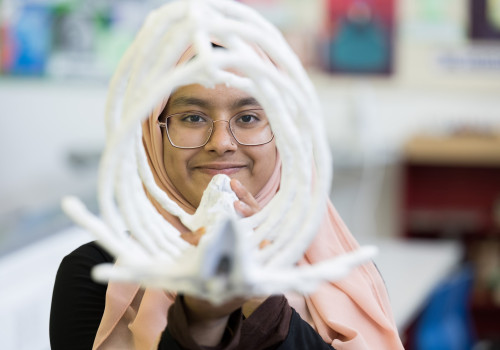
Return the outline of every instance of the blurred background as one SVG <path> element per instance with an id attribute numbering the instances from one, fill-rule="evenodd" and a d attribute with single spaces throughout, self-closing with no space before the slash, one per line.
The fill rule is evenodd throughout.
<path id="1" fill-rule="evenodd" d="M 278 26 L 306 67 L 321 99 L 334 162 L 334 178 L 331 194 L 333 202 L 359 242 L 379 245 L 380 254 L 375 260 L 387 284 L 397 325 L 407 349 L 500 349 L 500 0 L 245 0 Z M 4 349 L 48 349 L 48 318 L 53 280 L 61 258 L 79 245 L 93 238 L 73 226 L 60 210 L 60 197 L 69 194 L 79 195 L 93 211 L 97 211 L 95 189 L 99 157 L 105 142 L 103 116 L 108 81 L 120 58 L 150 10 L 168 1 L 142 0 L 0 0 L 0 315 L 0 332 Z"/>

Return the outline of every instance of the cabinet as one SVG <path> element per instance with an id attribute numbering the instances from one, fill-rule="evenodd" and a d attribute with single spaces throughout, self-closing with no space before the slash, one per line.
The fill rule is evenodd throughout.
<path id="1" fill-rule="evenodd" d="M 466 260 L 474 265 L 475 275 L 471 307 L 477 333 L 480 338 L 498 338 L 500 334 L 500 259 L 500 136 L 491 135 L 463 135 L 445 138 L 429 137 L 419 137 L 412 140 L 407 144 L 403 166 L 402 217 L 402 231 L 404 236 L 414 239 L 452 239 L 463 243 L 466 254 Z"/>

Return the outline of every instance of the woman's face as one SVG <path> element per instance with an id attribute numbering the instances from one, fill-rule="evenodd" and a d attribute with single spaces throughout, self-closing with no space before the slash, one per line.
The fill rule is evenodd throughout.
<path id="1" fill-rule="evenodd" d="M 214 129 L 208 143 L 203 147 L 192 149 L 173 148 L 163 130 L 164 162 L 167 174 L 178 191 L 195 207 L 199 205 L 203 192 L 214 175 L 219 174 L 225 174 L 232 178 L 238 179 L 254 196 L 260 191 L 267 182 L 274 170 L 277 154 L 274 140 L 266 144 L 257 146 L 245 146 L 238 144 L 229 131 L 228 122 L 214 123 Z M 243 91 L 223 85 L 217 85 L 213 90 L 197 84 L 180 87 L 171 95 L 167 104 L 165 114 L 170 114 L 195 111 L 202 112 L 214 120 L 228 120 L 238 113 L 247 110 L 262 108 L 254 98 Z"/>

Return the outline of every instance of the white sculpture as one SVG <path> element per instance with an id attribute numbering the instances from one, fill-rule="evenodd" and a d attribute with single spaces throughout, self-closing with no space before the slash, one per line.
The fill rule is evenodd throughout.
<path id="1" fill-rule="evenodd" d="M 186 0 L 171 2 L 152 13 L 121 62 L 110 85 L 106 114 L 108 135 L 99 170 L 98 198 L 102 217 L 98 218 L 89 213 L 77 198 L 64 198 L 63 205 L 65 212 L 77 223 L 92 232 L 103 246 L 118 259 L 118 264 L 98 266 L 94 271 L 96 279 L 126 281 L 199 296 L 217 303 L 235 296 L 263 295 L 294 290 L 304 293 L 311 293 L 321 281 L 341 279 L 354 267 L 369 260 L 376 252 L 375 247 L 367 247 L 323 263 L 305 267 L 295 267 L 314 237 L 325 212 L 331 177 L 332 165 L 318 101 L 311 83 L 297 58 L 278 31 L 257 13 L 241 4 L 228 0 Z M 255 97 L 264 108 L 276 137 L 276 142 L 282 161 L 282 174 L 280 190 L 260 212 L 248 218 L 239 218 L 232 204 L 237 198 L 229 186 L 229 178 L 223 174 L 215 176 L 205 191 L 199 207 L 194 215 L 187 214 L 157 186 L 147 162 L 142 140 L 141 120 L 176 87 L 194 83 L 209 87 L 222 83 L 242 90 Z M 145 188 L 165 210 L 179 217 L 185 226 L 194 231 L 202 227 L 207 231 L 196 248 L 180 238 L 180 233 L 158 213 L 146 196 Z M 185 63 L 176 65 L 183 52 L 192 45 L 197 55 Z M 211 38 L 226 49 L 212 49 Z M 263 239 L 272 243 L 260 249 L 259 244 Z M 255 47 L 261 48 L 267 57 L 260 56 Z"/>

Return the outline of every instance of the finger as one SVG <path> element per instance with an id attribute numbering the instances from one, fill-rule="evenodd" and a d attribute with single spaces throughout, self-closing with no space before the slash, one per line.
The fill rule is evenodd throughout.
<path id="1" fill-rule="evenodd" d="M 262 249 L 272 243 L 271 242 L 271 241 L 267 239 L 262 240 L 259 244 L 259 249 Z"/>
<path id="2" fill-rule="evenodd" d="M 248 217 L 256 213 L 258 211 L 248 206 L 245 202 L 241 201 L 235 201 L 234 206 L 236 211 L 239 213 L 244 217 Z"/>
<path id="3" fill-rule="evenodd" d="M 206 231 L 205 227 L 200 227 L 200 228 L 193 232 L 187 232 L 181 233 L 181 238 L 185 240 L 187 242 L 195 246 L 197 246 L 198 245 L 201 238 L 205 233 Z"/>
<path id="4" fill-rule="evenodd" d="M 250 207 L 258 210 L 260 207 L 258 203 L 252 194 L 242 185 L 240 181 L 236 179 L 232 179 L 231 182 L 231 187 L 239 199 L 244 202 Z"/>
<path id="5" fill-rule="evenodd" d="M 244 216 L 248 216 L 254 214 L 260 210 L 260 206 L 257 201 L 254 197 L 241 183 L 241 182 L 236 179 L 231 179 L 231 187 L 242 204 L 234 207 L 241 212 Z"/>

